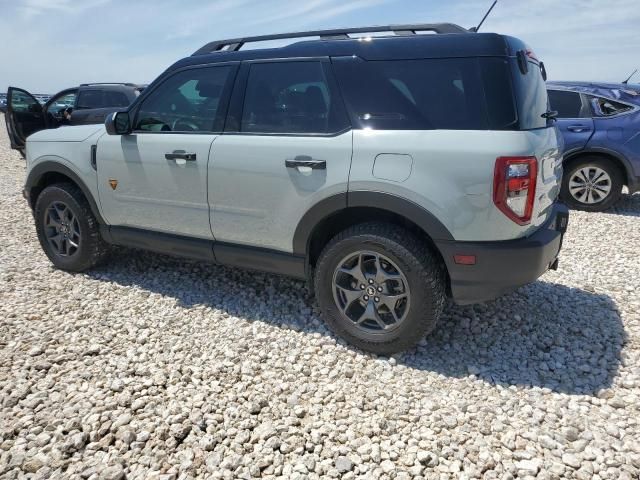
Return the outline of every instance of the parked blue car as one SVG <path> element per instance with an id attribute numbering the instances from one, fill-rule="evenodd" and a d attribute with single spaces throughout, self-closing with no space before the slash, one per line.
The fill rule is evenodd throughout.
<path id="1" fill-rule="evenodd" d="M 622 187 L 626 185 L 630 194 L 640 190 L 640 86 L 636 85 L 580 82 L 546 82 L 551 109 L 558 111 L 557 125 L 565 139 L 565 168 L 560 197 L 572 208 L 589 211 L 602 211 L 608 209 L 620 198 Z"/>

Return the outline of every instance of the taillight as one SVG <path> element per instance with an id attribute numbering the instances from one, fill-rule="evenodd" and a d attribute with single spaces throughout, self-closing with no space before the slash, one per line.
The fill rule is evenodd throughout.
<path id="1" fill-rule="evenodd" d="M 530 224 L 534 205 L 537 176 L 537 161 L 535 157 L 498 157 L 495 164 L 493 198 L 496 206 L 509 218 L 520 225 Z"/>

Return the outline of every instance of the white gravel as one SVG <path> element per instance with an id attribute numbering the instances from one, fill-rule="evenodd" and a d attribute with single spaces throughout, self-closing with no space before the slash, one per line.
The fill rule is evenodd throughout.
<path id="1" fill-rule="evenodd" d="M 0 124 L 0 478 L 102 479 L 277 478 L 407 479 L 412 478 L 507 479 L 516 478 L 636 479 L 640 477 L 640 195 L 627 196 L 614 213 L 596 214 L 573 213 L 558 272 L 549 272 L 538 282 L 494 302 L 472 307 L 449 307 L 437 331 L 414 350 L 392 358 L 376 358 L 347 347 L 324 328 L 302 283 L 279 277 L 173 259 L 147 253 L 119 249 L 110 264 L 85 274 L 70 274 L 53 269 L 38 246 L 30 213 L 20 193 L 24 177 L 24 161 L 9 150 L 4 125 Z"/>

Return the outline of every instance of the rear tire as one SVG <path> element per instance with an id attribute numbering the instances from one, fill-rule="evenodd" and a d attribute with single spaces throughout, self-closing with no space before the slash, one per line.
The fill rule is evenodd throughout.
<path id="1" fill-rule="evenodd" d="M 443 310 L 446 298 L 445 288 L 446 276 L 442 263 L 426 244 L 410 232 L 390 224 L 378 223 L 364 223 L 352 227 L 339 234 L 328 243 L 321 253 L 315 269 L 314 284 L 317 300 L 327 325 L 338 335 L 360 349 L 378 354 L 390 354 L 411 348 L 435 328 L 437 321 Z"/>
<path id="2" fill-rule="evenodd" d="M 109 248 L 100 235 L 98 223 L 88 203 L 81 190 L 72 183 L 60 183 L 48 186 L 40 194 L 37 199 L 34 213 L 37 235 L 43 250 L 54 266 L 63 270 L 78 272 L 86 270 L 99 264 L 108 254 Z"/>
<path id="3" fill-rule="evenodd" d="M 623 177 L 619 168 L 610 160 L 596 156 L 586 156 L 569 163 L 565 168 L 560 195 L 563 201 L 570 207 L 574 209 L 595 212 L 605 211 L 618 201 L 622 191 Z"/>

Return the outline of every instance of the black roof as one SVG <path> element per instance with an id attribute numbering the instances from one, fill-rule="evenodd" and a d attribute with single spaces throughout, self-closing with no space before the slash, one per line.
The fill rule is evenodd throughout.
<path id="1" fill-rule="evenodd" d="M 191 56 L 178 61 L 168 69 L 173 70 L 187 66 L 214 63 L 261 59 L 330 56 L 357 56 L 366 60 L 462 57 L 485 56 L 513 56 L 517 50 L 526 49 L 526 45 L 516 38 L 492 33 L 468 33 L 422 34 L 378 36 L 363 38 L 331 38 L 299 41 L 279 48 L 235 50 L 220 50 L 209 53 L 203 53 L 208 48 L 216 47 L 221 42 L 246 41 L 246 39 L 235 39 L 227 41 L 211 42 Z"/>

